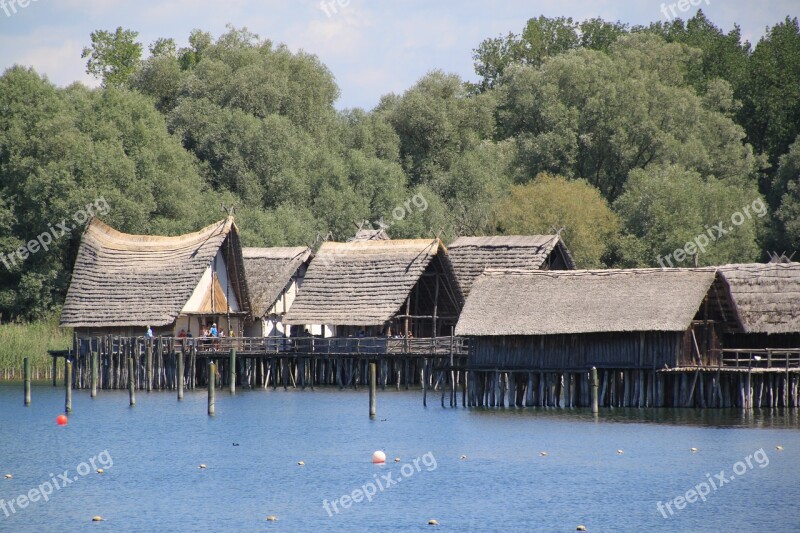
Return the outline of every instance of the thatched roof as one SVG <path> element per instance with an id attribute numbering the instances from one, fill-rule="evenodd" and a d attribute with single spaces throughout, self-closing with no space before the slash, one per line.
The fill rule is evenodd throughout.
<path id="1" fill-rule="evenodd" d="M 390 238 L 388 234 L 384 228 L 377 229 L 365 228 L 359 228 L 356 233 L 354 237 L 348 239 L 348 242 L 360 241 L 383 240 L 389 240 Z"/>
<path id="2" fill-rule="evenodd" d="M 666 331 L 686 331 L 715 279 L 715 269 L 632 269 L 628 270 L 523 271 L 487 271 L 476 281 L 466 302 L 455 331 L 456 335 L 478 336 L 574 334 L 600 332 Z"/>
<path id="3" fill-rule="evenodd" d="M 788 263 L 752 264 L 727 265 L 718 268 L 721 275 L 727 283 L 744 332 L 773 334 L 786 333 L 800 333 L 800 262 Z"/>
<path id="4" fill-rule="evenodd" d="M 290 282 L 296 271 L 311 257 L 311 249 L 306 246 L 294 247 L 243 248 L 244 265 L 250 293 L 250 300 L 254 316 L 263 318 Z"/>
<path id="5" fill-rule="evenodd" d="M 533 270 L 548 269 L 550 263 L 558 258 L 567 269 L 575 269 L 575 264 L 568 250 L 558 235 L 530 235 L 520 236 L 459 237 L 448 246 L 448 253 L 464 294 L 468 295 L 473 283 L 485 269 L 529 269 Z"/>
<path id="6" fill-rule="evenodd" d="M 222 249 L 231 277 L 231 285 L 243 310 L 249 310 L 245 279 L 238 271 L 242 264 L 241 246 L 237 228 L 231 216 L 194 233 L 170 237 L 124 234 L 96 219 L 92 219 L 83 235 L 61 317 L 61 326 L 72 327 L 163 326 L 171 324 L 179 315 L 214 258 Z M 229 245 L 223 246 L 230 237 Z"/>
<path id="7" fill-rule="evenodd" d="M 382 325 L 398 314 L 407 297 L 436 256 L 446 259 L 446 250 L 439 239 L 355 241 L 345 243 L 327 242 L 322 245 L 308 268 L 302 288 L 283 321 L 292 324 Z M 451 269 L 448 261 L 443 262 Z"/>

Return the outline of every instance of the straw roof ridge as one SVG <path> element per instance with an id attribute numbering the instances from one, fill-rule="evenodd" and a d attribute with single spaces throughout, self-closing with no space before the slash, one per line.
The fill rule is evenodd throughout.
<path id="1" fill-rule="evenodd" d="M 244 265 L 254 317 L 264 317 L 284 290 L 289 284 L 297 271 L 312 255 L 311 249 L 305 246 L 295 247 L 243 248 Z"/>
<path id="2" fill-rule="evenodd" d="M 173 322 L 189 299 L 204 273 L 226 240 L 231 237 L 234 257 L 228 259 L 229 266 L 242 263 L 238 230 L 231 216 L 192 233 L 176 236 L 159 236 L 126 234 L 112 228 L 96 218 L 91 220 L 83 234 L 61 316 L 61 327 L 164 326 Z M 231 282 L 238 291 L 240 303 L 245 310 L 249 308 L 245 281 L 233 275 Z"/>
<path id="3" fill-rule="evenodd" d="M 359 241 L 382 240 L 391 240 L 388 234 L 384 228 L 375 229 L 363 228 L 359 228 L 354 237 L 348 239 L 348 242 Z"/>
<path id="4" fill-rule="evenodd" d="M 474 284 L 456 327 L 455 334 L 468 336 L 573 334 L 603 332 L 670 331 L 683 331 L 688 328 L 716 277 L 716 268 L 689 269 L 623 269 L 559 271 L 488 269 Z"/>
<path id="5" fill-rule="evenodd" d="M 379 240 L 372 241 L 324 242 L 312 260 L 304 278 L 302 289 L 284 318 L 285 323 L 296 324 L 382 325 L 396 315 L 420 277 L 437 254 L 446 254 L 446 250 L 438 238 L 433 239 Z"/>
<path id="6" fill-rule="evenodd" d="M 486 268 L 538 270 L 546 266 L 553 253 L 557 251 L 561 253 L 569 269 L 575 269 L 575 264 L 569 251 L 558 235 L 497 235 L 495 236 L 460 237 L 451 243 L 448 249 L 450 258 L 463 291 L 467 295 L 476 280 Z"/>

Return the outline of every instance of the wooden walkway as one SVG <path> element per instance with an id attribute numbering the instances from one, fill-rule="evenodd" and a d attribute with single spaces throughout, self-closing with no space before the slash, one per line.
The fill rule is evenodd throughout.
<path id="1" fill-rule="evenodd" d="M 177 388 L 181 368 L 184 386 L 189 389 L 207 386 L 209 362 L 215 362 L 218 374 L 216 383 L 222 387 L 229 386 L 233 378 L 237 386 L 248 388 L 337 386 L 341 388 L 365 386 L 368 378 L 368 363 L 377 362 L 377 379 L 382 388 L 393 383 L 396 387 L 418 385 L 427 388 L 442 388 L 446 382 L 456 379 L 454 375 L 448 376 L 448 369 L 465 363 L 467 351 L 466 340 L 456 337 L 421 338 L 320 338 L 312 337 L 286 338 L 272 337 L 184 338 L 162 337 L 156 338 L 104 336 L 75 339 L 71 351 L 50 351 L 53 361 L 53 376 L 57 375 L 59 360 L 71 359 L 73 365 L 72 376 L 73 388 L 124 389 L 129 385 L 128 361 L 133 358 L 133 378 L 136 388 L 142 390 L 172 390 Z"/>
<path id="2" fill-rule="evenodd" d="M 215 362 L 218 387 L 275 388 L 334 386 L 341 388 L 367 386 L 369 362 L 377 363 L 377 384 L 382 388 L 393 384 L 396 388 L 416 386 L 423 388 L 423 404 L 427 404 L 429 391 L 441 391 L 441 404 L 458 405 L 480 407 L 590 407 L 596 397 L 599 407 L 800 408 L 800 349 L 721 349 L 716 366 L 686 366 L 674 368 L 596 368 L 597 382 L 593 385 L 589 369 L 569 368 L 495 368 L 470 366 L 467 341 L 458 337 L 408 339 L 384 338 L 246 338 L 182 339 L 103 336 L 76 340 L 70 351 L 51 352 L 55 377 L 60 359 L 71 359 L 73 388 L 120 389 L 129 388 L 129 363 L 133 360 L 132 379 L 137 390 L 175 390 L 181 378 L 186 389 L 206 387 L 209 381 L 209 362 Z"/>

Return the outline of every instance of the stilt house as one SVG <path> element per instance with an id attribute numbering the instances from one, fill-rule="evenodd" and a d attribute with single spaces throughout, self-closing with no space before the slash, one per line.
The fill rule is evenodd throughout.
<path id="1" fill-rule="evenodd" d="M 343 243 L 325 242 L 310 263 L 302 288 L 283 321 L 291 325 L 326 325 L 335 337 L 362 336 L 370 337 L 399 335 L 418 337 L 449 335 L 456 323 L 463 304 L 463 298 L 445 248 L 439 239 L 415 239 L 411 240 L 368 240 Z"/>
<path id="2" fill-rule="evenodd" d="M 245 326 L 245 335 L 250 337 L 273 336 L 289 337 L 291 333 L 289 327 L 283 323 L 283 318 L 293 303 L 303 282 L 312 253 L 309 247 L 243 248 L 244 264 L 252 309 L 253 319 Z"/>
<path id="3" fill-rule="evenodd" d="M 143 336 L 150 325 L 155 335 L 178 335 L 182 330 L 198 337 L 201 327 L 217 323 L 219 329 L 241 335 L 250 306 L 244 273 L 242 252 L 238 230 L 231 216 L 193 233 L 171 237 L 127 234 L 117 231 L 97 219 L 92 220 L 83 234 L 61 317 L 61 326 L 74 328 L 79 337 L 106 335 Z"/>
<path id="4" fill-rule="evenodd" d="M 448 253 L 460 285 L 467 297 L 474 281 L 487 269 L 575 270 L 575 264 L 568 249 L 558 235 L 528 235 L 519 236 L 459 237 L 448 246 Z"/>
<path id="5" fill-rule="evenodd" d="M 731 304 L 729 293 L 713 268 L 700 269 L 668 269 L 545 271 L 486 271 L 473 286 L 456 329 L 456 335 L 470 337 L 469 365 L 474 368 L 584 370 L 590 367 L 653 369 L 699 364 L 712 365 L 718 361 L 720 340 L 723 331 L 738 331 L 739 325 L 735 315 L 721 311 Z"/>
<path id="6" fill-rule="evenodd" d="M 800 262 L 748 264 L 727 265 L 718 268 L 720 275 L 730 291 L 733 309 L 723 308 L 719 311 L 726 315 L 735 313 L 741 325 L 739 330 L 729 332 L 724 341 L 725 346 L 731 348 L 792 348 L 800 350 Z"/>

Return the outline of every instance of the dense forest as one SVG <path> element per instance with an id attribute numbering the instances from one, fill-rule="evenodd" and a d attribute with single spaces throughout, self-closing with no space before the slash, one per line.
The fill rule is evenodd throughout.
<path id="1" fill-rule="evenodd" d="M 63 300 L 85 217 L 75 215 L 102 199 L 104 221 L 128 233 L 173 234 L 191 231 L 225 216 L 221 206 L 234 206 L 246 246 L 309 244 L 352 236 L 357 222 L 385 223 L 392 238 L 440 235 L 446 242 L 459 235 L 561 232 L 580 267 L 657 266 L 667 256 L 676 267 L 764 260 L 769 250 L 790 253 L 800 247 L 800 29 L 796 18 L 776 22 L 755 45 L 742 40 L 738 26 L 725 33 L 699 11 L 692 19 L 634 27 L 598 19 L 532 18 L 520 32 L 486 39 L 474 49 L 476 84 L 441 71 L 431 71 L 401 95 L 387 94 L 373 110 L 334 108 L 340 93 L 333 74 L 314 55 L 290 49 L 233 26 L 218 38 L 196 29 L 183 49 L 171 38 L 158 39 L 145 50 L 134 30 L 96 31 L 86 41 L 87 71 L 103 81 L 97 90 L 76 84 L 61 89 L 25 65 L 8 69 L 0 78 L 0 254 L 0 312 L 3 319 L 33 320 L 52 314 Z M 35 253 L 28 243 L 47 231 L 52 237 L 48 250 Z"/>

